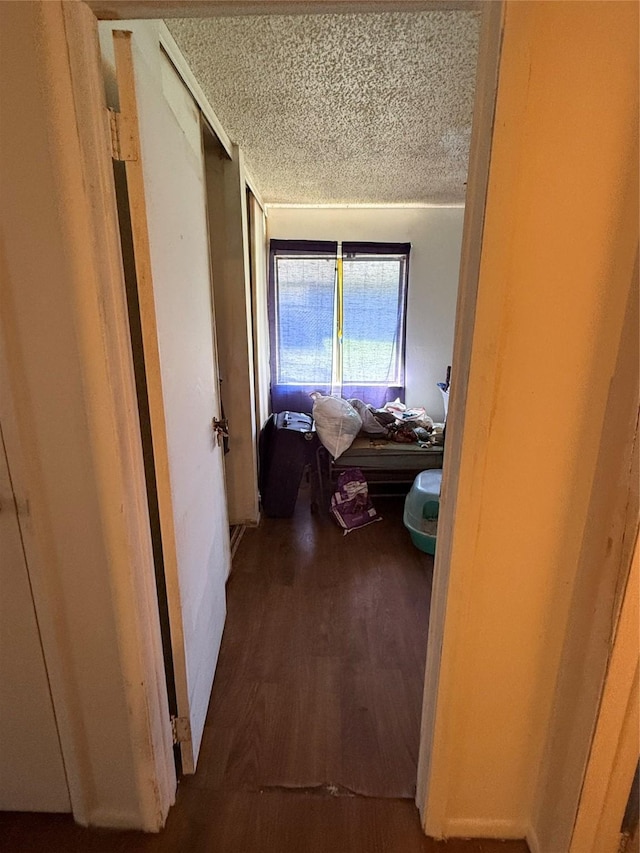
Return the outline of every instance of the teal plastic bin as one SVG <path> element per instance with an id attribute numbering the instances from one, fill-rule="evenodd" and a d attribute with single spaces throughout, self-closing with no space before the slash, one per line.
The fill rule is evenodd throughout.
<path id="1" fill-rule="evenodd" d="M 413 544 L 422 551 L 433 556 L 435 552 L 437 533 L 437 521 L 442 475 L 442 469 L 432 469 L 420 473 L 416 478 L 405 500 L 403 521 L 410 534 Z"/>

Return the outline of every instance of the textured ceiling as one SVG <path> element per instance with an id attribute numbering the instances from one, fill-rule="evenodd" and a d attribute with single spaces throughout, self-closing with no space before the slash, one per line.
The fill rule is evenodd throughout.
<path id="1" fill-rule="evenodd" d="M 480 13 L 461 11 L 338 15 L 224 17 L 205 20 L 175 19 L 166 22 L 230 138 L 243 148 L 248 166 L 266 203 L 456 203 L 464 200 L 471 126 Z"/>

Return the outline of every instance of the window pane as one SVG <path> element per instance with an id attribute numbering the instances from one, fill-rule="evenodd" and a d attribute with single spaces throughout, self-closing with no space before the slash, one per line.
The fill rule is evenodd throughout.
<path id="1" fill-rule="evenodd" d="M 343 334 L 343 380 L 344 384 L 373 383 L 387 385 L 397 384 L 399 378 L 398 352 L 399 336 L 402 325 L 399 313 L 402 309 L 400 298 L 404 272 L 404 258 L 345 258 L 343 266 L 343 303 L 344 307 Z"/>
<path id="2" fill-rule="evenodd" d="M 277 382 L 284 384 L 330 384 L 332 371 L 335 283 L 335 259 L 331 258 L 275 257 L 277 295 L 276 299 L 277 369 Z"/>

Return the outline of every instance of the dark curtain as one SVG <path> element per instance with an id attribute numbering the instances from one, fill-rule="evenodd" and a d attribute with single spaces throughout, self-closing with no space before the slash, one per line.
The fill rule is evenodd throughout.
<path id="1" fill-rule="evenodd" d="M 397 397 L 404 399 L 405 322 L 410 244 L 366 243 L 343 243 L 343 288 L 338 287 L 336 265 L 338 244 L 334 242 L 272 240 L 270 246 L 269 314 L 271 349 L 271 410 L 311 412 L 313 391 L 360 399 L 377 407 Z M 342 319 L 342 339 L 337 338 L 340 315 Z M 338 310 L 341 297 L 343 312 Z"/>

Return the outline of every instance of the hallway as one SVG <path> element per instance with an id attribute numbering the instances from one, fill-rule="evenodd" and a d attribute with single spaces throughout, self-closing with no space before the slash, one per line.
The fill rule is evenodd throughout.
<path id="1" fill-rule="evenodd" d="M 327 785 L 365 796 L 414 798 L 433 559 L 414 548 L 402 523 L 402 499 L 380 500 L 377 505 L 383 520 L 347 536 L 325 515 L 310 515 L 307 495 L 302 491 L 294 519 L 264 519 L 258 529 L 247 530 L 236 554 L 228 587 L 228 614 L 201 753 L 201 770 L 195 782 L 211 789 L 242 791 L 311 788 Z"/>
<path id="2" fill-rule="evenodd" d="M 9 851 L 117 853 L 121 851 L 213 853 L 523 853 L 528 851 L 524 842 L 467 841 L 433 842 L 423 836 L 414 802 L 423 677 L 433 559 L 414 548 L 402 524 L 402 499 L 375 501 L 383 520 L 345 537 L 329 518 L 309 514 L 308 494 L 301 492 L 294 519 L 265 519 L 257 529 L 247 530 L 238 548 L 228 586 L 228 614 L 197 772 L 183 779 L 166 828 L 159 836 L 86 830 L 74 825 L 69 816 L 0 815 L 0 830 Z"/>

